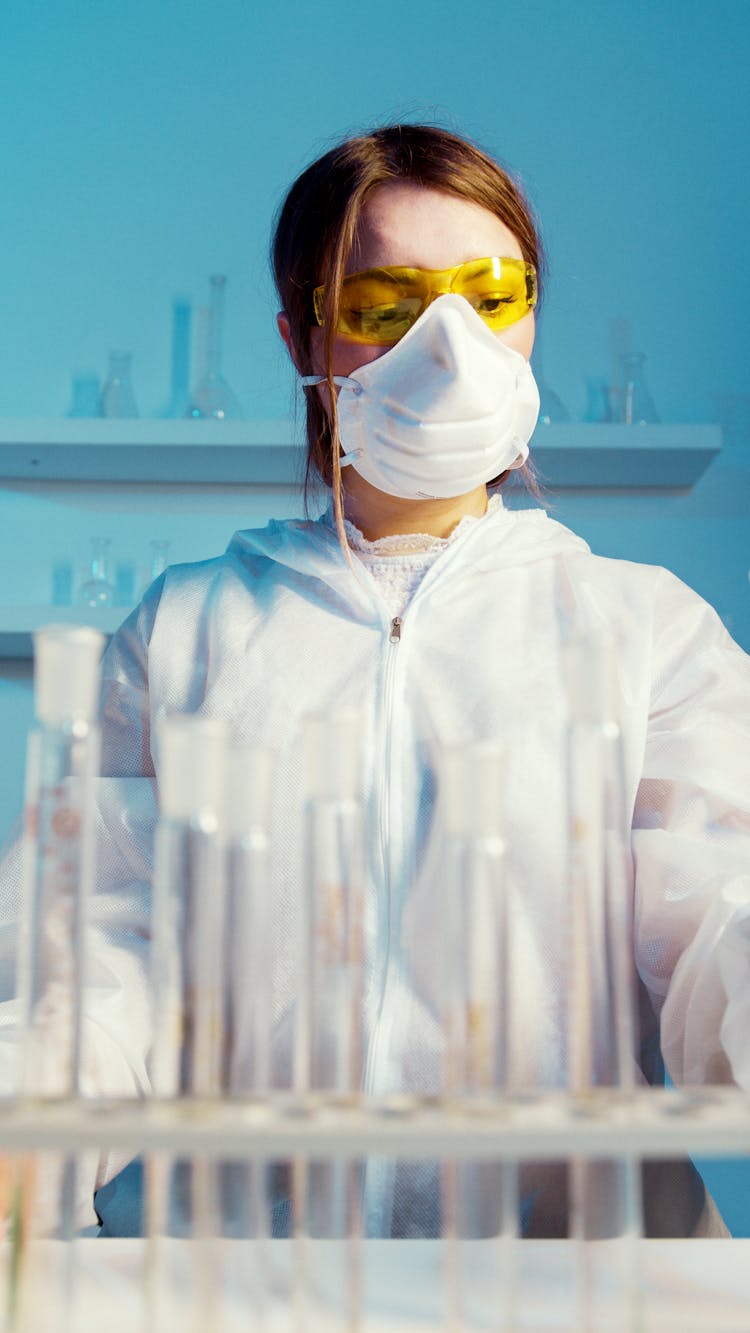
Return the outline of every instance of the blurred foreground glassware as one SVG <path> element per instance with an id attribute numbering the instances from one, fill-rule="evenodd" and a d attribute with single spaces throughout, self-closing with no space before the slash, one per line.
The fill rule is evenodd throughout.
<path id="1" fill-rule="evenodd" d="M 132 354 L 127 351 L 111 351 L 109 359 L 109 366 L 107 378 L 102 388 L 99 404 L 99 416 L 106 418 L 137 418 L 138 414 L 131 376 L 132 370 Z"/>
<path id="2" fill-rule="evenodd" d="M 355 708 L 341 708 L 331 714 L 308 714 L 303 720 L 302 747 L 305 763 L 306 824 L 306 874 L 297 928 L 300 980 L 295 1031 L 294 1080 L 296 1093 L 357 1104 L 363 1081 L 363 1024 L 364 864 L 361 785 L 361 717 Z M 298 1156 L 292 1165 L 292 1215 L 295 1247 L 296 1317 L 300 1327 L 356 1328 L 361 1305 L 362 1171 L 356 1160 L 317 1161 Z M 319 1321 L 318 1300 L 308 1241 L 311 1236 L 328 1238 L 337 1260 L 337 1305 L 342 1322 Z"/>
<path id="3" fill-rule="evenodd" d="M 77 600 L 79 605 L 94 608 L 106 607 L 114 605 L 115 587 L 110 578 L 109 555 L 110 539 L 97 537 L 91 539 L 91 552 L 89 576 L 80 587 Z"/>
<path id="4" fill-rule="evenodd" d="M 629 353 L 622 357 L 622 382 L 620 406 L 620 420 L 626 425 L 643 425 L 651 423 L 658 423 L 660 419 L 645 380 L 643 369 L 646 358 L 643 353 Z"/>
<path id="5" fill-rule="evenodd" d="M 86 979 L 84 950 L 88 905 L 94 877 L 94 786 L 99 769 L 99 663 L 105 639 L 91 627 L 51 625 L 34 632 L 34 687 L 35 721 L 28 738 L 24 819 L 22 900 L 18 974 L 20 1095 L 28 1099 L 58 1099 L 82 1096 L 83 997 Z M 29 1259 L 30 1233 L 52 1234 L 71 1243 L 78 1227 L 79 1155 L 51 1152 L 19 1159 L 12 1190 L 10 1233 L 12 1250 L 7 1310 L 13 1329 L 45 1328 L 50 1310 L 61 1308 L 72 1326 L 76 1294 L 76 1252 L 72 1243 L 66 1244 L 60 1273 L 51 1284 L 35 1282 Z"/>
<path id="6" fill-rule="evenodd" d="M 158 729 L 160 813 L 156 831 L 153 902 L 152 985 L 154 1024 L 151 1076 L 154 1095 L 160 1099 L 217 1099 L 221 1093 L 223 1050 L 228 730 L 222 721 L 206 717 L 174 715 L 161 718 Z M 179 1161 L 167 1154 L 151 1154 L 148 1163 L 149 1262 L 147 1279 L 152 1302 L 163 1327 L 175 1327 L 168 1314 L 176 1294 L 163 1239 L 171 1233 L 193 1240 L 192 1293 L 197 1328 L 209 1328 L 217 1304 L 219 1276 L 212 1247 L 220 1227 L 220 1169 L 217 1162 L 200 1155 Z"/>
<path id="7" fill-rule="evenodd" d="M 636 1058 L 629 838 L 630 822 L 625 791 L 623 747 L 618 705 L 617 644 L 601 633 L 595 637 L 573 636 L 566 642 L 564 656 L 569 712 L 567 739 L 569 950 L 567 1049 L 568 1082 L 571 1093 L 582 1099 L 598 1084 L 633 1092 Z M 616 1306 L 629 1319 L 628 1328 L 641 1328 L 637 1243 L 643 1227 L 639 1164 L 633 1156 L 589 1161 L 572 1157 L 568 1169 L 570 1201 L 569 1235 L 575 1246 L 579 1328 L 595 1327 L 592 1240 L 608 1235 L 618 1242 L 612 1253 L 612 1279 L 619 1284 Z"/>
<path id="8" fill-rule="evenodd" d="M 506 866 L 505 821 L 507 766 L 506 749 L 500 741 L 489 740 L 444 747 L 440 773 L 444 829 L 440 916 L 442 955 L 437 961 L 442 979 L 443 1015 L 443 1096 L 467 1105 L 490 1104 L 514 1085 L 510 1031 L 510 923 Z M 444 1287 L 446 1327 L 469 1328 L 471 1303 L 487 1288 L 487 1279 L 465 1242 L 470 1237 L 493 1237 L 497 1244 L 497 1267 L 502 1275 L 502 1300 L 497 1309 L 497 1327 L 508 1333 L 517 1326 L 516 1241 L 518 1237 L 518 1173 L 515 1161 L 485 1161 L 462 1163 L 447 1159 L 441 1169 L 442 1236 L 444 1244 Z"/>
<path id="9" fill-rule="evenodd" d="M 221 371 L 226 275 L 215 274 L 210 277 L 210 303 L 204 347 L 198 349 L 199 362 L 196 382 L 192 390 L 186 416 L 194 418 L 239 419 L 242 414 L 238 400 L 223 376 Z"/>

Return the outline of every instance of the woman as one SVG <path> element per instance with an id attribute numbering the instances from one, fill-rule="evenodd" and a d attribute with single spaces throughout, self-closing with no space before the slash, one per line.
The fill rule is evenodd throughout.
<path id="1" fill-rule="evenodd" d="M 152 782 L 160 767 L 151 724 L 161 710 L 226 717 L 241 740 L 272 744 L 280 756 L 273 812 L 273 1058 L 276 1083 L 289 1084 L 295 1004 L 294 930 L 303 865 L 299 828 L 303 796 L 297 740 L 303 715 L 356 703 L 362 717 L 368 854 L 364 1084 L 373 1093 L 438 1090 L 441 1058 L 441 979 L 436 966 L 435 754 L 450 742 L 501 736 L 510 743 L 506 822 L 516 906 L 511 985 L 513 1049 L 521 1081 L 556 1087 L 565 1082 L 565 963 L 569 910 L 560 870 L 566 855 L 562 750 L 557 748 L 566 712 L 563 638 L 611 634 L 618 642 L 617 703 L 624 739 L 625 802 L 632 833 L 634 947 L 642 994 L 644 1074 L 660 1077 L 655 1033 L 676 1082 L 750 1081 L 745 1039 L 750 1003 L 738 945 L 750 914 L 748 785 L 740 780 L 747 752 L 750 668 L 711 608 L 667 571 L 593 556 L 585 543 L 537 509 L 510 511 L 502 504 L 502 484 L 525 463 L 539 403 L 530 367 L 540 250 L 530 211 L 510 177 L 471 144 L 439 129 L 406 125 L 382 129 L 343 144 L 314 163 L 294 184 L 280 212 L 273 251 L 280 299 L 279 329 L 303 382 L 307 403 L 308 475 L 330 489 L 331 503 L 323 518 L 237 533 L 221 559 L 167 570 L 114 638 L 104 662 L 105 839 L 100 875 L 111 915 L 109 997 L 98 991 L 96 1085 L 123 1091 L 147 1088 L 148 1017 L 136 922 L 147 910 Z M 367 1197 L 370 1234 L 431 1234 L 437 1226 L 437 1174 L 401 1166 L 373 1172 Z M 686 1165 L 647 1181 L 647 1224 L 652 1233 L 695 1234 L 710 1228 L 701 1183 Z M 532 1236 L 565 1232 L 565 1203 L 561 1172 L 529 1169 L 522 1186 L 525 1230 Z"/>

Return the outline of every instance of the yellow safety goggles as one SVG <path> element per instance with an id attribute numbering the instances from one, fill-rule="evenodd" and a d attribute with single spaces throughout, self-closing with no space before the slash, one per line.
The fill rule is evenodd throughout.
<path id="1" fill-rule="evenodd" d="M 445 270 L 393 267 L 371 269 L 346 276 L 342 283 L 336 328 L 339 333 L 361 342 L 373 344 L 393 344 L 403 336 L 434 299 L 448 292 L 463 296 L 492 331 L 501 330 L 520 320 L 535 306 L 537 299 L 537 279 L 535 267 L 522 259 L 492 256 L 469 261 Z M 315 315 L 319 326 L 324 324 L 324 286 L 318 286 L 313 293 Z"/>

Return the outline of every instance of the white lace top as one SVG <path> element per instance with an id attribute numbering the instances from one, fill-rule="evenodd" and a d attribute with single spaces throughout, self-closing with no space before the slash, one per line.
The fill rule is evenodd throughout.
<path id="1" fill-rule="evenodd" d="M 372 541 L 365 538 L 359 529 L 347 519 L 344 523 L 347 538 L 352 551 L 375 579 L 392 616 L 401 616 L 425 575 L 443 551 L 463 537 L 483 516 L 465 515 L 447 537 L 443 538 L 424 533 L 408 533 L 385 536 Z M 496 493 L 489 498 L 486 513 L 491 513 L 503 507 L 501 495 Z"/>

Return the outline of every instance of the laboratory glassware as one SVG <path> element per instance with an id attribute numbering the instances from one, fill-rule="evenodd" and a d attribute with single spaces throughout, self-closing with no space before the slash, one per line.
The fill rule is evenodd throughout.
<path id="1" fill-rule="evenodd" d="M 622 741 L 617 704 L 617 646 L 611 637 L 603 632 L 589 636 L 571 636 L 563 646 L 569 711 L 567 746 L 569 932 L 567 1062 L 570 1093 L 582 1099 L 598 1084 L 632 1092 L 635 1079 L 635 995 L 629 873 L 629 823 L 625 802 Z M 620 1297 L 616 1302 L 626 1327 L 638 1325 L 639 1284 L 636 1268 L 637 1241 L 642 1229 L 639 1163 L 632 1157 L 594 1162 L 573 1158 L 569 1164 L 570 1236 L 576 1244 L 580 1327 L 591 1328 L 595 1308 L 590 1241 L 605 1233 L 619 1238 Z"/>
<path id="2" fill-rule="evenodd" d="M 168 564 L 168 558 L 171 542 L 167 540 L 154 539 L 149 542 L 150 558 L 148 564 L 148 576 L 141 589 L 141 597 L 156 579 L 164 572 Z"/>
<path id="3" fill-rule="evenodd" d="M 361 717 L 355 708 L 342 708 L 332 713 L 305 715 L 302 726 L 302 749 L 305 763 L 306 823 L 305 881 L 298 923 L 299 972 L 294 1059 L 295 1091 L 303 1098 L 332 1099 L 356 1106 L 359 1099 L 363 1073 L 363 944 L 364 866 L 361 788 Z M 302 1322 L 315 1317 L 314 1275 L 309 1272 L 307 1238 L 310 1234 L 330 1239 L 337 1257 L 336 1269 L 341 1287 L 339 1305 L 352 1323 L 361 1304 L 361 1261 L 360 1256 L 362 1171 L 357 1161 L 314 1162 L 299 1157 L 292 1163 L 293 1221 L 296 1254 L 297 1316 Z"/>
<path id="4" fill-rule="evenodd" d="M 269 819 L 273 755 L 267 747 L 233 744 L 229 757 L 228 889 L 226 919 L 226 1003 L 222 1084 L 226 1098 L 265 1100 L 271 1095 L 271 949 L 271 902 L 269 892 Z M 252 1308 L 257 1326 L 261 1326 L 267 1306 L 266 1271 L 269 1266 L 265 1243 L 270 1236 L 272 1169 L 264 1159 L 224 1162 L 222 1184 L 223 1232 L 238 1240 L 253 1240 L 237 1280 L 245 1304 Z"/>
<path id="5" fill-rule="evenodd" d="M 202 716 L 162 716 L 157 725 L 159 812 L 155 845 L 152 966 L 154 1029 L 151 1077 L 154 1095 L 162 1099 L 216 1099 L 221 1094 L 224 994 L 223 940 L 226 884 L 226 829 L 228 729 L 222 721 Z M 154 1307 L 168 1328 L 170 1316 L 161 1303 L 175 1296 L 164 1248 L 164 1233 L 171 1231 L 191 1237 L 195 1247 L 193 1271 L 196 1327 L 208 1327 L 219 1278 L 214 1248 L 219 1231 L 219 1166 L 198 1155 L 189 1162 L 175 1161 L 168 1155 L 152 1155 L 148 1163 L 149 1285 Z"/>
<path id="6" fill-rule="evenodd" d="M 108 538 L 96 537 L 91 539 L 91 552 L 88 576 L 79 589 L 77 600 L 79 605 L 91 608 L 99 608 L 113 606 L 115 598 L 115 586 L 111 580 L 109 554 L 111 542 Z"/>
<path id="7" fill-rule="evenodd" d="M 87 627 L 50 625 L 34 632 L 34 687 L 35 721 L 28 738 L 24 820 L 22 900 L 18 971 L 20 1023 L 18 1092 L 26 1099 L 68 1099 L 82 1095 L 83 999 L 86 974 L 84 947 L 88 904 L 93 882 L 95 783 L 99 767 L 100 738 L 97 721 L 102 634 Z M 78 1161 L 76 1154 L 61 1156 L 53 1152 L 23 1161 L 16 1178 L 12 1229 L 15 1253 L 11 1263 L 16 1279 L 9 1293 L 22 1318 L 41 1317 L 36 1301 L 50 1298 L 30 1284 L 27 1269 L 29 1229 L 56 1234 L 71 1242 L 77 1225 Z M 75 1255 L 71 1243 L 66 1247 L 59 1301 L 69 1313 L 75 1298 Z"/>
<path id="8" fill-rule="evenodd" d="M 242 414 L 237 398 L 222 374 L 222 362 L 226 276 L 214 273 L 210 279 L 210 301 L 204 363 L 199 365 L 196 381 L 190 395 L 190 401 L 185 415 L 192 418 L 238 419 Z"/>
<path id="9" fill-rule="evenodd" d="M 643 353 L 629 353 L 622 358 L 621 421 L 629 425 L 643 425 L 651 423 L 658 423 L 660 419 L 650 392 L 647 386 L 643 369 L 646 358 Z"/>
<path id="10" fill-rule="evenodd" d="M 513 1088 L 510 994 L 509 886 L 506 868 L 505 817 L 507 769 L 505 745 L 496 739 L 445 746 L 440 756 L 439 776 L 444 837 L 439 902 L 444 1051 L 443 1096 L 467 1109 L 486 1107 Z M 487 1285 L 487 1274 L 473 1264 L 465 1242 L 469 1237 L 494 1236 L 497 1240 L 501 1303 L 498 1313 L 502 1329 L 513 1330 L 516 1312 L 515 1243 L 518 1233 L 518 1167 L 510 1161 L 460 1164 L 447 1159 L 441 1169 L 446 1314 L 448 1327 L 470 1328 L 473 1308 Z"/>
<path id="11" fill-rule="evenodd" d="M 25 816 L 23 925 L 19 982 L 22 1014 L 22 1091 L 28 1095 L 70 1097 L 78 1090 L 80 1074 L 82 939 L 85 905 L 91 886 L 94 783 L 98 769 L 99 733 L 97 722 L 99 662 L 104 641 L 99 631 L 85 627 L 51 625 L 35 632 L 35 724 L 29 736 Z"/>
<path id="12" fill-rule="evenodd" d="M 188 300 L 177 297 L 172 304 L 171 357 L 171 374 L 169 399 L 161 414 L 165 418 L 170 419 L 184 417 L 189 399 L 190 346 L 192 311 Z"/>
<path id="13" fill-rule="evenodd" d="M 132 380 L 132 353 L 128 351 L 111 351 L 109 358 L 109 364 L 107 377 L 102 387 L 99 403 L 99 416 L 107 418 L 136 418 L 138 414 Z"/>

